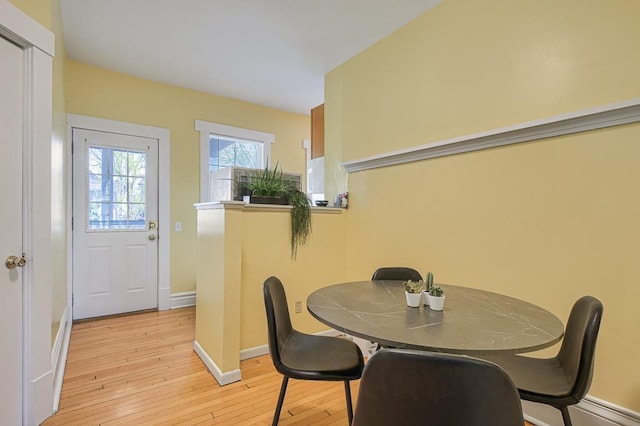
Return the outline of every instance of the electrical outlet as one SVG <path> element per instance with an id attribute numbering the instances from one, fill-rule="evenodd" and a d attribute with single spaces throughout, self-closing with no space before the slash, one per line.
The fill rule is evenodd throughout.
<path id="1" fill-rule="evenodd" d="M 300 301 L 295 301 L 295 313 L 301 313 L 302 311 L 302 302 Z"/>

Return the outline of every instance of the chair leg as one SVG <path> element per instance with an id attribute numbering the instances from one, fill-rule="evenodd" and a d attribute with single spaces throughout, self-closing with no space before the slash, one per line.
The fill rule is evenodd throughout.
<path id="1" fill-rule="evenodd" d="M 353 413 L 351 395 L 350 386 L 350 382 L 346 379 L 344 383 L 345 385 L 345 390 L 346 400 L 348 419 L 349 425 L 351 425 L 353 420 Z"/>
<path id="2" fill-rule="evenodd" d="M 279 419 L 287 387 L 288 381 L 289 378 L 287 376 L 283 376 L 283 378 L 277 404 L 272 423 L 272 426 L 277 426 Z"/>
<path id="3" fill-rule="evenodd" d="M 562 414 L 563 421 L 565 426 L 572 426 L 572 422 L 569 413 L 569 411 L 567 406 L 559 408 Z"/>

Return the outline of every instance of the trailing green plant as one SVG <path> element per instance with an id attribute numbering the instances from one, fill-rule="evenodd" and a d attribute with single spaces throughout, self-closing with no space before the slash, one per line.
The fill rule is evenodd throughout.
<path id="1" fill-rule="evenodd" d="M 442 297 L 444 294 L 444 293 L 443 289 L 439 286 L 433 286 L 430 290 L 429 292 L 430 296 L 438 297 Z"/>
<path id="2" fill-rule="evenodd" d="M 288 203 L 292 206 L 290 214 L 290 224 L 291 232 L 290 236 L 291 252 L 291 259 L 297 258 L 297 251 L 300 246 L 305 244 L 311 231 L 311 206 L 310 201 L 304 193 L 298 189 L 298 183 L 294 180 L 287 179 L 278 163 L 272 170 L 268 166 L 258 171 L 246 185 L 246 187 L 254 197 L 287 197 Z"/>
<path id="3" fill-rule="evenodd" d="M 297 256 L 297 251 L 298 247 L 305 244 L 309 235 L 311 232 L 311 218 L 310 201 L 306 194 L 297 189 L 289 189 L 289 202 L 292 207 L 290 214 L 291 234 L 290 242 L 291 244 L 291 258 L 295 259 Z"/>
<path id="4" fill-rule="evenodd" d="M 282 169 L 279 169 L 279 165 L 276 165 L 272 170 L 268 166 L 258 172 L 251 180 L 248 184 L 248 188 L 253 196 L 268 197 L 282 197 L 288 194 L 290 187 L 288 183 L 284 178 Z"/>
<path id="5" fill-rule="evenodd" d="M 426 282 L 426 291 L 429 292 L 433 286 L 433 274 L 430 272 L 427 273 Z"/>
<path id="6" fill-rule="evenodd" d="M 405 291 L 408 293 L 412 293 L 412 294 L 420 292 L 424 284 L 422 280 L 416 281 L 408 280 L 403 283 L 404 285 Z"/>

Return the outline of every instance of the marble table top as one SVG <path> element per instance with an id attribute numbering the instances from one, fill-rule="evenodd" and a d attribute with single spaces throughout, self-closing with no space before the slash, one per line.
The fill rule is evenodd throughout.
<path id="1" fill-rule="evenodd" d="M 482 290 L 451 285 L 439 284 L 445 292 L 446 299 L 443 311 L 434 311 L 425 305 L 415 309 L 406 305 L 404 289 L 401 281 L 361 281 L 333 285 L 314 291 L 307 299 L 307 307 L 310 313 L 321 322 L 343 332 L 387 346 L 471 355 L 524 353 L 548 347 L 561 340 L 564 330 L 562 322 L 551 313 L 533 304 L 511 297 Z"/>

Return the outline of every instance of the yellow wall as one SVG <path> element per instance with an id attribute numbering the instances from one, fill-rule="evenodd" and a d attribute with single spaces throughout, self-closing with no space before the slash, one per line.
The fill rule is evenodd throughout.
<path id="1" fill-rule="evenodd" d="M 288 209 L 220 208 L 209 209 L 201 207 L 197 212 L 198 234 L 198 259 L 196 321 L 196 340 L 224 374 L 239 368 L 240 351 L 267 344 L 267 329 L 262 284 L 269 276 L 274 275 L 281 279 L 286 290 L 293 327 L 308 334 L 328 328 L 312 318 L 305 308 L 299 313 L 295 313 L 295 302 L 300 301 L 304 307 L 307 296 L 313 291 L 330 283 L 345 281 L 346 265 L 346 224 L 345 215 L 316 209 L 312 213 L 312 233 L 304 246 L 300 247 L 295 261 L 290 258 L 290 215 Z"/>
<path id="2" fill-rule="evenodd" d="M 212 209 L 214 210 L 199 210 L 197 216 L 198 240 L 196 327 L 195 339 L 223 373 L 239 369 L 239 341 L 241 288 L 238 284 L 241 278 L 240 274 L 242 214 L 239 210 Z"/>
<path id="3" fill-rule="evenodd" d="M 405 265 L 435 272 L 436 280 L 502 292 L 541 305 L 565 320 L 575 299 L 589 293 L 603 300 L 605 311 L 598 347 L 595 377 L 589 394 L 640 412 L 640 382 L 635 355 L 640 349 L 637 326 L 640 322 L 639 300 L 640 246 L 640 167 L 640 124 L 619 127 L 357 173 L 348 176 L 350 207 L 347 213 L 348 278 L 361 278 L 381 265 Z M 339 162 L 640 96 L 640 57 L 634 54 L 640 35 L 640 5 L 632 0 L 568 2 L 547 0 L 527 3 L 492 0 L 448 0 L 328 74 L 325 89 L 327 170 L 336 169 Z M 335 180 L 327 185 L 336 189 L 345 183 Z"/>
<path id="4" fill-rule="evenodd" d="M 278 161 L 286 172 L 305 173 L 305 152 L 302 147 L 302 140 L 311 137 L 308 116 L 288 113 L 252 104 L 136 78 L 68 60 L 65 71 L 67 112 L 146 125 L 168 128 L 171 132 L 170 171 L 171 181 L 171 293 L 177 293 L 195 290 L 196 270 L 195 256 L 196 236 L 196 214 L 193 204 L 199 201 L 199 133 L 194 130 L 196 119 L 219 123 L 271 133 L 275 135 L 276 142 L 271 147 L 272 162 Z M 183 223 L 183 232 L 173 232 L 173 224 L 176 220 Z"/>
<path id="5" fill-rule="evenodd" d="M 9 2 L 16 6 L 47 29 L 52 30 L 52 11 L 55 16 L 55 12 L 52 8 L 52 0 L 9 0 Z"/>
<path id="6" fill-rule="evenodd" d="M 312 292 L 331 283 L 343 282 L 346 275 L 346 222 L 344 214 L 312 213 L 312 232 L 306 244 L 299 248 L 296 260 L 290 258 L 290 217 L 288 209 L 286 212 L 247 212 L 243 214 L 241 281 L 242 308 L 240 322 L 240 349 L 246 349 L 267 344 L 267 329 L 262 284 L 268 276 L 275 275 L 282 281 L 286 291 L 293 327 L 301 331 L 311 333 L 328 329 L 310 315 L 306 309 L 306 298 Z M 301 313 L 295 314 L 295 301 L 301 301 L 303 308 Z"/>

